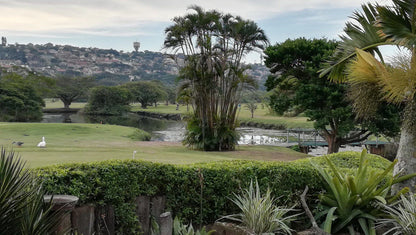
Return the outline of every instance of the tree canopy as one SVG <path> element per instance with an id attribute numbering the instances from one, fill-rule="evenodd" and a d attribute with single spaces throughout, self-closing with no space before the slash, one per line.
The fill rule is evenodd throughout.
<path id="1" fill-rule="evenodd" d="M 324 39 L 311 39 L 299 38 L 293 40 L 289 39 L 282 43 L 269 47 L 265 50 L 266 56 L 266 64 L 274 74 L 269 77 L 266 83 L 266 87 L 271 91 L 270 101 L 270 105 L 277 113 L 282 114 L 287 111 L 298 112 L 304 112 L 307 117 L 314 122 L 314 126 L 326 140 L 328 143 L 328 153 L 337 152 L 340 145 L 356 142 L 364 140 L 371 134 L 375 132 L 383 132 L 390 135 L 394 135 L 398 133 L 399 129 L 398 114 L 395 108 L 387 105 L 383 107 L 387 110 L 377 110 L 389 116 L 380 117 L 369 120 L 357 119 L 350 101 L 347 99 L 348 85 L 332 83 L 326 78 L 320 78 L 318 73 L 322 63 L 330 57 L 337 46 L 337 42 Z M 392 125 L 387 127 L 386 122 Z"/>
<path id="2" fill-rule="evenodd" d="M 173 19 L 174 24 L 165 29 L 166 38 L 164 42 L 165 48 L 176 55 L 181 54 L 177 59 L 184 59 L 180 72 L 180 78 L 188 88 L 194 109 L 193 117 L 189 119 L 184 143 L 193 148 L 204 150 L 233 150 L 238 140 L 238 134 L 235 129 L 237 125 L 236 115 L 241 92 L 246 87 L 254 84 L 254 80 L 244 75 L 246 67 L 242 65 L 241 61 L 248 52 L 256 50 L 262 50 L 268 41 L 263 30 L 258 27 L 253 21 L 245 20 L 240 17 L 221 13 L 214 10 L 206 11 L 196 5 L 189 8 L 194 12 Z"/>
<path id="3" fill-rule="evenodd" d="M 138 82 L 130 82 L 125 84 L 124 86 L 129 90 L 131 94 L 131 98 L 133 102 L 138 102 L 140 103 L 142 108 L 147 108 L 147 106 L 157 102 L 163 100 L 167 97 L 167 93 L 165 88 L 164 87 L 160 82 L 154 81 L 140 81 Z"/>
<path id="4" fill-rule="evenodd" d="M 31 121 L 40 121 L 42 118 L 42 107 L 45 105 L 40 93 L 33 84 L 34 81 L 31 81 L 30 78 L 26 78 L 17 74 L 5 74 L 0 77 L 0 121 L 18 121 L 22 122 Z"/>
<path id="5" fill-rule="evenodd" d="M 131 94 L 127 89 L 120 86 L 107 87 L 105 86 L 99 86 L 91 89 L 91 93 L 87 104 L 84 111 L 88 114 L 99 115 L 120 115 L 130 110 L 129 104 L 131 99 Z"/>
<path id="6" fill-rule="evenodd" d="M 56 78 L 56 95 L 63 103 L 65 109 L 69 109 L 69 107 L 73 101 L 82 97 L 86 98 L 88 90 L 94 85 L 94 79 L 87 77 L 66 77 L 62 76 Z"/>

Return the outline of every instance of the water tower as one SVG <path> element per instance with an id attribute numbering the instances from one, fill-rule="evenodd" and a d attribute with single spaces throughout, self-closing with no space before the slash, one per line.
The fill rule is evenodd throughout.
<path id="1" fill-rule="evenodd" d="M 133 43 L 133 46 L 136 52 L 138 52 L 138 51 L 140 47 L 140 42 L 137 42 L 137 41 Z"/>
<path id="2" fill-rule="evenodd" d="M 7 45 L 7 41 L 6 37 L 1 37 L 1 44 L 2 46 L 6 46 Z"/>

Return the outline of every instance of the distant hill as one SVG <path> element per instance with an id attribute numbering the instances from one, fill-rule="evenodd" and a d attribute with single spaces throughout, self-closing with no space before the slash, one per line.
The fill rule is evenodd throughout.
<path id="1" fill-rule="evenodd" d="M 174 84 L 178 72 L 178 68 L 174 61 L 164 54 L 159 52 L 146 51 L 132 52 L 126 52 L 109 49 L 89 48 L 77 47 L 66 45 L 55 45 L 49 43 L 44 45 L 24 44 L 12 44 L 4 46 L 0 46 L 0 67 L 11 70 L 17 67 L 22 67 L 34 72 L 53 77 L 61 75 L 74 76 L 92 76 L 96 78 L 100 84 L 107 85 L 115 85 L 124 83 L 133 80 L 158 80 L 168 85 Z M 259 64 L 252 64 L 251 69 L 246 72 L 256 79 L 262 88 L 269 73 L 268 69 L 264 66 Z"/>

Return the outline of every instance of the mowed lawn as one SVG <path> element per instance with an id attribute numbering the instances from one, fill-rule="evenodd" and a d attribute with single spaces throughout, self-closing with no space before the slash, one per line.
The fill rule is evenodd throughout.
<path id="1" fill-rule="evenodd" d="M 246 159 L 272 161 L 289 161 L 307 157 L 307 155 L 290 150 L 286 148 L 270 146 L 238 146 L 237 151 L 221 152 L 205 152 L 190 150 L 178 143 L 146 141 L 136 141 L 128 137 L 137 132 L 137 128 L 126 127 L 113 125 L 62 123 L 0 123 L 0 145 L 10 150 L 12 149 L 27 162 L 27 167 L 37 167 L 62 163 L 77 162 L 87 162 L 114 159 L 131 159 L 133 155 L 133 151 L 136 151 L 135 159 L 139 159 L 157 162 L 179 164 L 213 161 L 239 159 Z M 35 146 L 41 141 L 43 135 L 47 144 L 47 148 L 39 148 Z M 20 147 L 12 144 L 13 141 L 20 141 L 25 143 Z"/>

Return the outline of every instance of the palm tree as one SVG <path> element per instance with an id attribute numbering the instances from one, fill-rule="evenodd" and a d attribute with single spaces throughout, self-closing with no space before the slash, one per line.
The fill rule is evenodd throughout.
<path id="1" fill-rule="evenodd" d="M 181 65 L 180 77 L 189 88 L 193 104 L 193 117 L 189 119 L 184 143 L 191 147 L 204 150 L 233 150 L 238 138 L 236 131 L 237 123 L 236 117 L 238 106 L 242 91 L 248 86 L 253 86 L 254 80 L 244 75 L 245 66 L 241 64 L 242 60 L 247 53 L 254 50 L 261 50 L 269 42 L 263 31 L 253 22 L 227 14 L 223 14 L 216 11 L 205 11 L 197 6 L 191 6 L 194 13 L 190 13 L 182 17 L 174 17 L 174 24 L 165 29 L 166 36 L 164 46 L 176 55 L 184 54 L 184 61 Z M 181 59 L 181 55 L 176 57 Z"/>
<path id="2" fill-rule="evenodd" d="M 381 100 L 403 105 L 404 111 L 399 147 L 397 155 L 398 162 L 395 167 L 394 174 L 408 174 L 416 172 L 416 99 L 416 0 L 392 0 L 393 5 L 385 6 L 368 4 L 362 6 L 363 13 L 355 12 L 353 18 L 357 23 L 347 23 L 344 31 L 346 36 L 341 37 L 342 42 L 325 69 L 321 71 L 321 75 L 329 74 L 331 79 L 338 82 L 348 82 L 351 86 L 351 96 L 354 101 L 354 106 L 358 114 L 364 117 L 371 115 Z M 394 45 L 410 52 L 410 56 L 406 59 L 399 59 L 399 63 L 388 65 L 384 64 L 382 55 L 377 47 L 384 45 Z M 400 187 L 407 186 L 413 191 L 416 182 L 414 178 L 394 187 L 393 191 L 398 191 Z M 380 63 L 375 57 L 376 53 L 382 61 Z"/>

